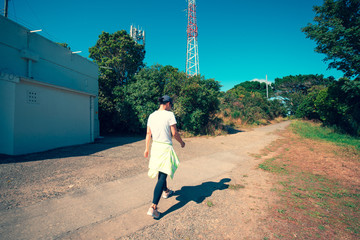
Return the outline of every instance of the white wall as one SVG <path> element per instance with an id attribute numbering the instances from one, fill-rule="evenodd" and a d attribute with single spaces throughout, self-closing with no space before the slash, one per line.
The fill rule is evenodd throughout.
<path id="1" fill-rule="evenodd" d="M 15 99 L 15 95 L 16 83 L 9 80 L 19 80 L 14 78 L 14 77 L 7 74 L 0 74 L 0 117 L 1 115 L 0 122 L 0 153 L 7 154 L 12 154 L 12 150 L 14 146 L 14 138 L 13 134 L 14 128 L 14 121 Z"/>
<path id="2" fill-rule="evenodd" d="M 38 60 L 32 64 L 32 77 L 36 80 L 85 92 L 95 95 L 98 95 L 98 68 L 96 64 L 77 54 L 74 54 L 69 50 L 47 39 L 36 33 L 32 33 L 27 29 L 8 19 L 0 15 L 0 71 L 16 74 L 18 76 L 27 77 L 27 61 L 24 57 L 24 52 L 30 53 L 30 55 Z"/>
<path id="3" fill-rule="evenodd" d="M 98 68 L 96 64 L 47 39 L 36 33 L 30 33 L 30 30 L 0 15 L 0 143 L 0 154 L 6 154 L 15 155 L 41 151 L 59 147 L 90 142 L 99 136 L 98 109 Z M 89 110 L 93 101 L 93 111 Z M 37 97 L 34 102 L 35 92 Z"/>
<path id="4" fill-rule="evenodd" d="M 90 96 L 86 95 L 35 84 L 28 82 L 22 82 L 16 89 L 15 106 L 16 104 L 15 114 L 14 143 L 15 155 L 46 150 L 58 147 L 68 146 L 78 144 L 91 142 L 90 135 Z"/>

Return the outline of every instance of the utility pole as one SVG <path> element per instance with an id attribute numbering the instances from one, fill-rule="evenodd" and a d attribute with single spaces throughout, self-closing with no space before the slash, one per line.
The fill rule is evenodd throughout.
<path id="1" fill-rule="evenodd" d="M 268 95 L 268 85 L 267 74 L 266 77 L 266 88 L 267 100 L 269 98 Z"/>
<path id="2" fill-rule="evenodd" d="M 8 0 L 5 0 L 4 3 L 5 4 L 4 9 L 4 15 L 7 19 L 8 15 Z"/>

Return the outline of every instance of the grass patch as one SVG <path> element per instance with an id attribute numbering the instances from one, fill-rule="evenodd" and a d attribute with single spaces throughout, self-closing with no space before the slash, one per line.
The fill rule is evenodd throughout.
<path id="1" fill-rule="evenodd" d="M 240 184 L 229 184 L 229 187 L 228 188 L 232 190 L 238 190 L 244 188 L 245 188 L 245 186 Z"/>
<path id="2" fill-rule="evenodd" d="M 342 146 L 351 146 L 355 147 L 359 152 L 360 150 L 360 138 L 358 137 L 354 137 L 349 135 L 336 133 L 333 129 L 327 127 L 323 127 L 317 124 L 311 123 L 312 122 L 297 121 L 293 121 L 291 124 L 291 129 L 296 133 L 303 137 L 318 140 L 326 141 L 334 143 L 337 145 Z"/>
<path id="3" fill-rule="evenodd" d="M 208 200 L 207 199 L 206 205 L 209 207 L 213 207 L 214 205 L 212 201 Z"/>
<path id="4" fill-rule="evenodd" d="M 277 211 L 281 214 L 283 214 L 287 211 L 284 209 L 277 209 Z"/>
<path id="5" fill-rule="evenodd" d="M 321 223 L 326 220 L 335 225 L 339 222 L 344 223 L 348 230 L 355 234 L 358 234 L 360 230 L 360 221 L 359 217 L 360 207 L 360 196 L 356 193 L 351 193 L 353 190 L 342 187 L 335 181 L 322 176 L 301 172 L 293 172 L 292 176 L 288 176 L 291 180 L 292 185 L 283 183 L 288 183 L 291 181 L 282 181 L 278 183 L 283 186 L 283 190 L 285 189 L 289 191 L 278 191 L 286 201 L 283 201 L 289 211 L 294 207 L 300 210 L 294 213 L 294 217 L 299 214 L 306 215 L 320 222 Z M 301 205 L 297 204 L 299 203 L 298 199 L 301 199 Z M 293 187 L 295 184 L 296 188 Z"/>
<path id="6" fill-rule="evenodd" d="M 262 155 L 258 154 L 248 154 L 251 156 L 257 159 L 261 159 L 262 157 Z"/>
<path id="7" fill-rule="evenodd" d="M 264 170 L 267 171 L 275 173 L 284 174 L 288 174 L 288 170 L 284 167 L 286 167 L 286 164 L 284 164 L 280 165 L 274 162 L 277 158 L 271 158 L 266 160 L 261 164 L 259 164 L 259 168 Z"/>
<path id="8" fill-rule="evenodd" d="M 318 229 L 323 230 L 325 230 L 325 227 L 322 225 L 320 225 L 319 224 Z"/>

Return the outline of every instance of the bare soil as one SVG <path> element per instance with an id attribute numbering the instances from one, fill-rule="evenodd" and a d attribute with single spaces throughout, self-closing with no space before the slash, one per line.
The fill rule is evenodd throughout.
<path id="1" fill-rule="evenodd" d="M 341 147 L 329 142 L 318 141 L 302 138 L 288 130 L 279 133 L 283 138 L 277 140 L 263 150 L 257 158 L 267 161 L 267 166 L 272 166 L 270 171 L 274 173 L 273 183 L 277 182 L 273 191 L 278 193 L 280 199 L 270 207 L 269 214 L 272 220 L 268 225 L 271 229 L 271 238 L 288 239 L 360 239 L 360 152 L 352 147 Z"/>
<path id="2" fill-rule="evenodd" d="M 166 217 L 120 239 L 314 239 L 358 239 L 359 235 L 346 229 L 348 225 L 344 224 L 339 220 L 334 224 L 328 224 L 321 219 L 315 219 L 308 215 L 290 211 L 292 202 L 283 200 L 288 198 L 275 189 L 282 189 L 280 182 L 288 181 L 288 176 L 294 176 L 294 172 L 308 172 L 319 176 L 323 175 L 355 194 L 360 194 L 360 165 L 358 157 L 354 152 L 342 149 L 332 144 L 303 139 L 294 134 L 289 130 L 275 131 L 277 140 L 259 152 L 248 152 L 251 156 L 247 163 L 236 167 L 230 172 L 208 181 L 219 182 L 223 179 L 231 179 L 226 184 L 226 189 L 213 191 L 211 195 L 201 201 L 191 201 Z M 53 150 L 49 152 L 16 157 L 1 157 L 0 172 L 0 211 L 30 206 L 46 199 L 57 198 L 73 191 L 132 176 L 137 173 L 147 171 L 147 163 L 142 156 L 144 145 L 143 138 L 129 137 L 109 137 L 90 146 L 86 145 Z M 184 140 L 188 143 L 186 155 L 200 156 L 205 154 L 214 153 L 231 145 L 224 146 L 224 137 L 202 137 Z M 260 169 L 258 165 L 271 158 L 275 158 L 274 164 L 286 164 L 289 172 L 294 171 L 289 175 L 282 175 Z M 212 141 L 211 149 L 201 145 L 204 141 Z M 285 218 L 280 210 L 288 211 Z M 180 153 L 179 158 L 187 161 Z M 336 218 L 337 213 L 331 218 Z"/>

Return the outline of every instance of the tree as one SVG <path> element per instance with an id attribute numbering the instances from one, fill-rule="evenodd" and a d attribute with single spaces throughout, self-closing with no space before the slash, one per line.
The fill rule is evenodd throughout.
<path id="1" fill-rule="evenodd" d="M 317 99 L 321 90 L 326 89 L 328 89 L 324 86 L 320 85 L 317 85 L 309 89 L 309 93 L 305 97 L 300 103 L 297 109 L 295 114 L 297 118 L 315 119 L 320 120 L 320 117 L 318 109 L 315 103 L 316 99 Z"/>
<path id="2" fill-rule="evenodd" d="M 129 36 L 125 30 L 121 30 L 111 34 L 103 31 L 94 47 L 89 48 L 90 56 L 99 67 L 100 74 L 99 79 L 99 110 L 100 130 L 106 132 L 116 130 L 119 121 L 125 113 L 120 111 L 127 111 L 126 109 L 117 107 L 115 103 L 125 101 L 126 89 L 125 85 L 129 83 L 134 75 L 144 66 L 143 62 L 145 55 L 145 51 L 143 46 L 137 43 Z M 117 95 L 113 94 L 115 89 L 117 90 Z M 124 94 L 120 94 L 121 91 Z"/>
<path id="3" fill-rule="evenodd" d="M 132 111 L 135 115 L 137 119 L 128 119 L 126 122 L 126 127 L 129 131 L 133 132 L 142 131 L 146 128 L 147 124 L 147 120 L 149 116 L 152 112 L 158 108 L 158 98 L 164 95 L 165 81 L 166 83 L 164 70 L 163 69 L 167 67 L 164 67 L 158 64 L 150 67 L 146 67 L 142 69 L 134 76 L 134 80 L 128 85 L 125 100 L 132 107 Z M 131 116 L 131 114 L 127 114 L 126 116 Z"/>
<path id="4" fill-rule="evenodd" d="M 215 130 L 214 125 L 218 125 L 218 120 L 216 117 L 216 113 L 218 112 L 220 103 L 218 98 L 221 84 L 213 79 L 204 79 L 204 77 L 198 75 L 191 77 L 187 77 L 183 79 L 181 89 L 173 95 L 177 96 L 175 100 L 174 111 L 175 115 L 180 118 L 179 127 L 182 129 L 195 134 L 211 134 Z M 167 84 L 172 84 L 172 81 L 177 79 L 173 79 Z"/>
<path id="5" fill-rule="evenodd" d="M 243 87 L 246 91 L 251 92 L 258 92 L 262 94 L 262 95 L 266 97 L 267 96 L 266 89 L 266 83 L 262 82 L 254 81 L 247 81 L 243 82 L 234 86 L 234 90 L 235 89 L 239 87 Z M 273 91 L 271 85 L 272 84 L 268 85 L 268 89 L 269 97 L 273 95 Z"/>
<path id="6" fill-rule="evenodd" d="M 277 95 L 281 95 L 285 100 L 287 107 L 292 114 L 296 113 L 297 109 L 301 103 L 305 98 L 307 96 L 308 92 L 312 87 L 321 85 L 324 86 L 328 86 L 336 80 L 332 77 L 326 78 L 322 75 L 315 75 L 309 74 L 311 75 L 304 75 L 288 76 L 281 78 L 275 78 L 275 90 Z"/>
<path id="7" fill-rule="evenodd" d="M 329 85 L 336 80 L 335 79 L 334 77 L 324 78 L 324 76 L 322 75 L 315 74 L 303 75 L 299 74 L 301 75 L 291 76 L 293 75 L 282 77 L 284 78 L 276 78 L 275 81 L 275 88 L 277 92 L 277 94 L 282 94 L 301 92 L 299 93 L 307 94 L 309 89 L 313 87 L 314 86 L 321 85 L 325 85 L 325 86 Z"/>
<path id="8" fill-rule="evenodd" d="M 346 77 L 359 77 L 360 71 L 360 6 L 360 1 L 356 0 L 325 0 L 323 6 L 315 6 L 314 9 L 316 15 L 314 19 L 315 24 L 310 23 L 301 30 L 308 36 L 306 37 L 315 41 L 317 45 L 314 51 L 321 53 L 326 54 L 324 61 L 329 61 L 328 69 L 333 68 L 344 72 Z"/>
<path id="9" fill-rule="evenodd" d="M 99 85 L 100 90 L 107 96 L 111 95 L 115 86 L 120 86 L 128 82 L 132 77 L 136 73 L 144 66 L 143 62 L 145 55 L 144 46 L 136 43 L 127 33 L 125 30 L 121 30 L 112 34 L 106 32 L 102 32 L 95 46 L 90 48 L 89 47 L 90 56 L 99 67 L 100 72 Z"/>
<path id="10" fill-rule="evenodd" d="M 335 126 L 345 132 L 356 136 L 360 136 L 360 80 L 356 79 L 352 81 L 346 78 L 342 78 L 332 84 L 328 87 L 320 91 L 314 103 L 316 107 L 320 117 L 324 124 L 330 126 Z"/>
<path id="11" fill-rule="evenodd" d="M 277 117 L 281 116 L 285 116 L 285 109 L 283 105 L 280 101 L 276 100 L 268 100 L 265 95 L 260 92 L 262 91 L 253 91 L 252 86 L 257 86 L 253 84 L 246 84 L 252 82 L 248 82 L 245 84 L 239 84 L 235 86 L 224 94 L 221 99 L 222 104 L 221 108 L 224 116 L 226 117 L 231 116 L 232 119 L 240 119 L 242 124 L 254 124 L 265 121 L 269 121 Z M 249 89 L 250 91 L 246 90 Z"/>
<path id="12" fill-rule="evenodd" d="M 114 92 L 116 96 L 115 101 L 115 107 L 123 110 L 117 114 L 118 131 L 143 132 L 146 127 L 148 116 L 159 107 L 158 98 L 166 93 L 174 99 L 174 105 L 173 110 L 177 120 L 179 129 L 195 134 L 212 134 L 216 127 L 217 121 L 216 114 L 219 109 L 219 102 L 218 97 L 220 90 L 220 84 L 216 81 L 212 79 L 205 79 L 201 76 L 189 77 L 186 74 L 171 66 L 154 65 L 150 67 L 146 67 L 142 69 L 134 76 L 132 81 L 126 86 L 126 95 L 123 87 L 117 87 Z"/>

